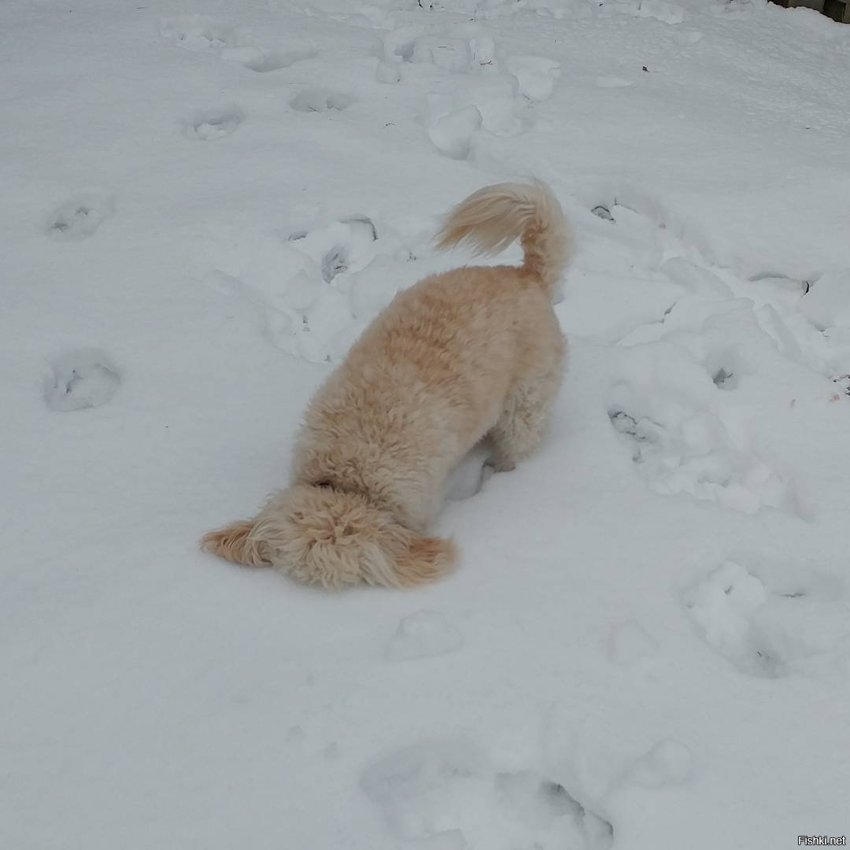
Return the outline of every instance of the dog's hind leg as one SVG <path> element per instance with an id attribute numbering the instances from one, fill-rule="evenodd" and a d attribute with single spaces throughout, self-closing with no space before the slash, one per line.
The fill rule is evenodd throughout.
<path id="1" fill-rule="evenodd" d="M 507 399 L 501 416 L 488 435 L 493 448 L 489 464 L 497 471 L 509 471 L 535 451 L 544 437 L 551 415 L 551 409 L 562 380 L 566 351 L 563 347 L 553 355 L 546 371 L 525 377 Z"/>

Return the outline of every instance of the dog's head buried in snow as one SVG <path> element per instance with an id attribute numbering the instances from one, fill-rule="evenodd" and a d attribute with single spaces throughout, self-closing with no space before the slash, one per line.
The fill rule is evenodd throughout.
<path id="1" fill-rule="evenodd" d="M 525 255 L 522 266 L 467 266 L 424 279 L 396 296 L 368 327 L 310 402 L 296 443 L 291 486 L 272 496 L 256 517 L 205 535 L 201 547 L 237 564 L 270 566 L 301 582 L 335 589 L 361 583 L 397 587 L 434 581 L 451 568 L 457 556 L 452 541 L 426 535 L 441 506 L 446 478 L 472 447 L 486 437 L 492 449 L 490 462 L 496 470 L 509 470 L 536 449 L 542 439 L 565 368 L 566 342 L 552 308 L 572 250 L 571 234 L 558 201 L 544 183 L 503 183 L 479 190 L 451 210 L 436 238 L 438 247 L 447 248 L 466 241 L 480 253 L 497 253 L 519 238 Z"/>

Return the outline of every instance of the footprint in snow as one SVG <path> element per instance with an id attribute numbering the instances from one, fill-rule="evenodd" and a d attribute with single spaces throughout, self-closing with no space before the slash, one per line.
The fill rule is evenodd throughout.
<path id="1" fill-rule="evenodd" d="M 356 314 L 360 307 L 368 307 L 370 319 L 373 300 L 388 301 L 397 290 L 397 275 L 392 274 L 397 265 L 381 274 L 374 261 L 389 260 L 383 252 L 401 250 L 398 241 L 389 236 L 378 243 L 378 229 L 368 216 L 352 216 L 322 226 L 294 231 L 287 237 L 287 253 L 296 270 L 278 285 L 254 284 L 250 278 L 240 281 L 220 272 L 213 273 L 208 282 L 219 290 L 244 296 L 260 309 L 263 319 L 263 333 L 274 346 L 294 356 L 313 362 L 334 362 L 342 358 L 365 325 Z M 361 280 L 356 275 L 367 266 L 371 267 Z"/>
<path id="2" fill-rule="evenodd" d="M 711 374 L 713 383 L 720 389 L 728 391 L 737 388 L 740 377 L 739 370 L 726 361 L 726 364 L 718 366 Z"/>
<path id="3" fill-rule="evenodd" d="M 375 225 L 368 216 L 354 216 L 313 231 L 295 231 L 289 235 L 288 240 L 320 263 L 322 279 L 327 283 L 331 283 L 337 275 L 347 271 L 353 266 L 362 266 L 362 259 L 370 259 L 375 254 L 372 244 L 378 240 L 378 234 Z"/>
<path id="4" fill-rule="evenodd" d="M 450 158 L 461 160 L 468 158 L 471 150 L 472 139 L 475 133 L 482 128 L 483 116 L 477 106 L 469 105 L 448 113 L 433 117 L 429 124 L 428 131 L 429 138 L 439 152 Z"/>
<path id="5" fill-rule="evenodd" d="M 238 128 L 244 119 L 242 112 L 239 108 L 232 106 L 208 110 L 196 113 L 188 123 L 186 129 L 187 135 L 191 138 L 206 141 L 210 141 L 220 139 L 230 135 Z"/>
<path id="6" fill-rule="evenodd" d="M 560 784 L 530 769 L 499 770 L 481 749 L 463 740 L 440 740 L 413 746 L 389 755 L 367 770 L 362 781 L 362 787 L 369 798 L 382 812 L 393 834 L 407 846 L 460 850 L 470 847 L 486 847 L 490 850 L 514 850 L 519 847 L 540 850 L 609 850 L 613 844 L 613 829 L 610 823 L 584 807 Z"/>
<path id="7" fill-rule="evenodd" d="M 850 270 L 826 272 L 805 288 L 805 293 L 798 303 L 798 310 L 804 316 L 820 331 L 829 331 L 833 329 L 850 330 Z"/>
<path id="8" fill-rule="evenodd" d="M 386 657 L 393 661 L 402 661 L 432 657 L 454 652 L 461 648 L 463 644 L 462 634 L 439 612 L 426 610 L 421 610 L 402 619 L 386 648 Z"/>
<path id="9" fill-rule="evenodd" d="M 447 71 L 461 73 L 468 71 L 474 63 L 471 43 L 468 39 L 431 35 L 424 35 L 419 37 L 414 41 L 408 62 L 430 64 Z"/>
<path id="10" fill-rule="evenodd" d="M 657 259 L 655 266 L 666 256 L 686 256 L 694 258 L 704 267 L 709 268 L 713 266 L 711 259 L 713 253 L 709 243 L 702 232 L 681 216 L 670 210 L 656 197 L 633 186 L 625 185 L 613 192 L 608 184 L 585 186 L 587 206 L 598 216 L 609 221 L 615 221 L 623 239 L 648 246 Z M 617 78 L 603 78 L 610 82 Z"/>
<path id="11" fill-rule="evenodd" d="M 298 47 L 287 49 L 264 49 L 258 45 L 248 29 L 239 28 L 219 19 L 201 15 L 187 15 L 161 20 L 160 33 L 180 46 L 193 51 L 214 50 L 224 59 L 240 63 L 257 73 L 267 73 L 291 66 L 297 62 L 314 57 L 319 51 L 311 47 Z"/>
<path id="12" fill-rule="evenodd" d="M 284 242 L 275 249 L 281 251 L 291 273 L 283 277 L 245 272 L 240 280 L 217 270 L 208 275 L 207 282 L 220 291 L 247 299 L 260 311 L 264 334 L 274 346 L 294 356 L 314 362 L 337 362 L 343 357 L 370 320 L 389 303 L 406 281 L 413 283 L 413 273 L 405 266 L 416 259 L 409 246 L 408 239 L 393 227 L 383 222 L 377 224 L 366 215 L 352 215 L 332 221 L 308 222 L 281 236 Z M 462 488 L 470 486 L 464 477 Z"/>
<path id="13" fill-rule="evenodd" d="M 63 353 L 53 361 L 51 374 L 45 382 L 44 396 L 46 405 L 53 411 L 72 411 L 98 407 L 109 401 L 117 390 L 121 382 L 121 375 L 119 370 L 107 355 L 99 349 L 81 349 Z"/>
<path id="14" fill-rule="evenodd" d="M 695 405 L 695 400 L 671 387 L 669 392 L 659 388 L 650 390 L 622 383 L 615 388 L 609 410 L 609 418 L 613 427 L 631 447 L 632 459 L 639 474 L 653 491 L 667 495 L 686 493 L 698 499 L 716 501 L 732 509 L 753 515 L 765 507 L 777 508 L 793 515 L 800 515 L 792 486 L 752 450 L 746 435 L 739 427 L 728 427 L 725 412 Z M 734 367 L 718 366 L 711 378 L 718 389 L 733 389 L 737 378 Z M 693 389 L 697 395 L 704 395 L 705 373 Z"/>
<path id="15" fill-rule="evenodd" d="M 66 241 L 72 241 L 84 239 L 93 235 L 105 219 L 111 215 L 114 209 L 114 202 L 111 197 L 96 193 L 86 193 L 68 201 L 56 210 L 49 219 L 45 233 L 51 238 Z"/>
<path id="16" fill-rule="evenodd" d="M 759 330 L 768 335 L 783 355 L 831 377 L 835 372 L 834 361 L 848 346 L 846 341 L 850 325 L 850 302 L 847 271 L 801 278 L 770 270 L 754 274 L 718 265 L 710 240 L 684 218 L 673 213 L 658 199 L 625 185 L 613 198 L 588 186 L 587 195 L 588 206 L 596 216 L 617 225 L 617 237 L 645 254 L 641 261 L 652 275 L 659 271 L 684 292 L 682 297 L 656 321 L 638 328 L 618 341 L 625 346 L 662 339 L 674 327 L 692 326 L 700 311 L 707 319 L 712 314 L 708 302 L 717 303 L 716 314 L 730 311 L 722 306 L 743 294 L 756 304 L 751 311 Z M 746 368 L 727 345 L 719 357 L 710 355 L 706 364 L 717 387 L 726 390 L 735 389 Z M 828 324 L 838 330 L 834 337 L 823 332 Z M 671 321 L 666 318 L 675 310 Z"/>
<path id="17" fill-rule="evenodd" d="M 443 33 L 423 33 L 420 28 L 402 28 L 392 32 L 384 41 L 384 57 L 390 61 L 400 60 L 404 62 L 416 64 L 429 64 L 451 73 L 460 74 L 480 71 L 485 66 L 495 67 L 496 61 L 496 47 L 492 39 L 478 32 L 470 37 L 465 37 Z"/>
<path id="18" fill-rule="evenodd" d="M 761 678 L 778 678 L 798 673 L 825 672 L 834 673 L 846 668 L 850 652 L 850 629 L 847 617 L 848 608 L 843 580 L 837 576 L 820 572 L 807 565 L 786 565 L 779 563 L 766 563 L 749 568 L 733 560 L 728 560 L 684 593 L 683 602 L 691 618 L 706 642 L 744 674 Z"/>
<path id="19" fill-rule="evenodd" d="M 255 50 L 240 59 L 241 53 L 228 52 L 225 58 L 239 60 L 247 68 L 258 73 L 267 73 L 290 67 L 296 63 L 313 58 L 318 54 L 318 49 L 304 47 L 278 50 Z"/>
<path id="20" fill-rule="evenodd" d="M 682 743 L 672 739 L 665 739 L 658 742 L 646 753 L 632 764 L 626 774 L 627 778 L 639 785 L 650 788 L 683 784 L 691 778 L 694 769 L 693 756 L 690 749 Z"/>
<path id="21" fill-rule="evenodd" d="M 300 112 L 313 112 L 342 111 L 351 105 L 355 101 L 352 96 L 319 88 L 304 89 L 290 101 L 291 108 Z"/>
<path id="22" fill-rule="evenodd" d="M 222 20 L 202 15 L 187 15 L 178 17 L 161 19 L 160 32 L 163 37 L 173 41 L 183 48 L 196 51 L 211 49 L 232 48 L 249 44 L 251 40 L 247 30 L 237 28 Z"/>
<path id="23" fill-rule="evenodd" d="M 547 58 L 534 56 L 513 56 L 507 60 L 506 65 L 508 71 L 516 77 L 519 93 L 531 101 L 543 101 L 551 96 L 560 73 L 560 63 Z"/>

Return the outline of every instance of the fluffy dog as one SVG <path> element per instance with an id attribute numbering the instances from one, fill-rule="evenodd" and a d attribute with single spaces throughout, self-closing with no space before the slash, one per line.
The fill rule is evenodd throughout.
<path id="1" fill-rule="evenodd" d="M 480 253 L 496 253 L 519 237 L 525 254 L 523 266 L 465 267 L 429 277 L 400 293 L 373 321 L 310 402 L 296 444 L 291 485 L 271 498 L 256 517 L 205 535 L 201 547 L 237 564 L 273 567 L 299 581 L 332 589 L 360 583 L 398 587 L 432 581 L 450 569 L 457 555 L 452 541 L 426 535 L 440 508 L 447 476 L 475 444 L 486 437 L 492 447 L 491 464 L 497 470 L 510 470 L 540 444 L 565 367 L 566 342 L 551 306 L 571 253 L 570 231 L 558 201 L 542 182 L 498 184 L 477 191 L 451 211 L 436 239 L 440 249 L 468 242 Z"/>

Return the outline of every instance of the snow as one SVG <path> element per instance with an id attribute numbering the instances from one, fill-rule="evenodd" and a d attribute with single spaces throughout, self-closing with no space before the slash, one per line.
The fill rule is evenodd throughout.
<path id="1" fill-rule="evenodd" d="M 463 741 L 435 740 L 391 754 L 369 768 L 363 778 L 364 791 L 382 811 L 392 833 L 405 842 L 414 841 L 415 846 L 451 850 L 473 846 L 572 847 L 583 850 L 606 850 L 612 846 L 611 826 L 592 812 L 586 810 L 572 798 L 561 785 L 545 780 L 531 771 L 498 772 L 487 754 Z"/>
<path id="2" fill-rule="evenodd" d="M 628 666 L 640 663 L 642 659 L 652 658 L 657 652 L 658 646 L 653 637 L 638 623 L 634 621 L 627 621 L 613 626 L 610 633 L 608 643 L 610 660 L 617 665 Z"/>
<path id="3" fill-rule="evenodd" d="M 822 275 L 800 303 L 800 311 L 812 324 L 817 329 L 823 331 L 829 328 L 838 327 L 850 330 L 850 272 L 846 271 L 828 272 Z"/>
<path id="4" fill-rule="evenodd" d="M 121 380 L 120 372 L 105 353 L 96 349 L 83 349 L 65 353 L 56 359 L 52 367 L 52 373 L 45 384 L 45 402 L 50 409 L 57 411 L 69 411 L 97 407 L 109 401 L 117 390 Z"/>
<path id="5" fill-rule="evenodd" d="M 429 129 L 428 134 L 436 149 L 446 156 L 455 159 L 466 159 L 469 155 L 472 136 L 480 129 L 483 123 L 483 117 L 478 107 L 473 104 L 432 119 Z"/>
<path id="6" fill-rule="evenodd" d="M 798 833 L 846 834 L 850 740 L 850 605 L 846 529 L 850 506 L 850 301 L 846 144 L 850 127 L 850 30 L 806 9 L 786 10 L 760 0 L 442 0 L 267 0 L 126 4 L 94 0 L 9 0 L 0 7 L 1 338 L 3 594 L 0 600 L 0 846 L 17 849 L 254 848 L 573 850 L 795 846 Z M 471 257 L 436 253 L 431 240 L 443 213 L 485 184 L 535 174 L 551 184 L 575 228 L 577 252 L 557 311 L 571 344 L 570 370 L 542 451 L 513 472 L 488 476 L 483 445 L 456 471 L 436 533 L 455 538 L 462 556 L 455 574 L 416 592 L 361 590 L 333 596 L 292 585 L 270 571 L 239 570 L 196 551 L 201 533 L 249 513 L 286 480 L 293 437 L 306 401 L 365 325 L 402 288 Z M 517 262 L 517 246 L 491 262 Z"/>
<path id="7" fill-rule="evenodd" d="M 664 785 L 679 785 L 690 779 L 693 771 L 691 751 L 681 743 L 670 739 L 666 739 L 657 743 L 640 759 L 632 766 L 632 776 L 637 783 L 649 787 L 656 787 Z"/>
<path id="8" fill-rule="evenodd" d="M 506 64 L 509 71 L 516 77 L 520 94 L 533 101 L 544 101 L 552 95 L 556 81 L 560 73 L 560 64 L 555 61 L 541 57 L 533 56 L 512 56 Z"/>
<path id="9" fill-rule="evenodd" d="M 458 650 L 463 645 L 463 637 L 441 612 L 421 610 L 402 619 L 395 633 L 387 645 L 387 659 L 399 661 L 437 656 Z"/>
<path id="10" fill-rule="evenodd" d="M 734 561 L 727 561 L 685 595 L 688 610 L 708 643 L 743 671 L 751 675 L 771 678 L 790 675 L 797 671 L 817 670 L 818 666 L 839 670 L 846 667 L 846 609 L 843 603 L 843 588 L 834 578 L 821 576 L 814 569 L 800 570 L 790 584 L 773 576 L 769 585 L 754 572 Z"/>
<path id="11" fill-rule="evenodd" d="M 491 451 L 485 440 L 471 450 L 457 467 L 450 474 L 446 483 L 445 496 L 446 500 L 460 501 L 470 498 L 480 492 L 484 484 L 493 473 L 493 468 L 486 463 L 490 459 Z"/>

